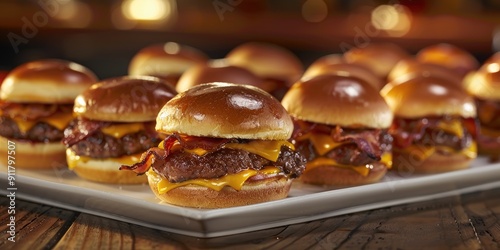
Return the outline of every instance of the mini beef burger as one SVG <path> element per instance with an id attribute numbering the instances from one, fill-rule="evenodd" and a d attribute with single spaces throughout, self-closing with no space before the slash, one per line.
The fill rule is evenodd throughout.
<path id="1" fill-rule="evenodd" d="M 64 135 L 63 131 L 73 118 L 72 113 L 74 98 L 84 90 L 97 81 L 96 76 L 88 69 L 81 65 L 68 61 L 52 59 L 45 59 L 22 64 L 11 71 L 4 80 L 0 90 L 0 138 L 2 145 L 6 145 L 8 140 L 16 143 L 16 167 L 35 169 L 62 167 L 66 166 L 65 148 L 61 141 Z M 7 159 L 7 145 L 0 150 L 0 155 L 3 159 Z"/>
<path id="2" fill-rule="evenodd" d="M 406 174 L 410 173 L 431 173 L 442 172 L 467 168 L 477 154 L 476 143 L 474 139 L 476 132 L 476 127 L 474 119 L 476 112 L 473 98 L 466 94 L 464 90 L 454 82 L 438 77 L 414 77 L 407 81 L 394 86 L 388 85 L 382 90 L 382 94 L 396 115 L 391 130 L 394 139 L 393 158 L 394 165 L 398 172 Z"/>
<path id="3" fill-rule="evenodd" d="M 65 136 L 63 142 L 67 148 L 66 152 L 68 165 L 78 176 L 88 180 L 105 183 L 133 184 L 147 182 L 146 178 L 141 178 L 130 172 L 119 171 L 119 167 L 123 164 L 131 164 L 139 159 L 142 153 L 151 147 L 156 146 L 162 139 L 154 129 L 156 116 L 162 106 L 176 94 L 174 87 L 155 77 L 145 77 L 123 77 L 108 79 L 95 84 L 86 90 L 75 99 L 74 112 L 75 118 L 70 125 L 64 132 Z"/>
<path id="4" fill-rule="evenodd" d="M 308 161 L 305 171 L 301 178 L 302 182 L 320 185 L 343 186 L 350 186 L 371 183 L 379 181 L 391 166 L 391 151 L 392 137 L 387 133 L 393 118 L 392 113 L 388 106 L 375 88 L 359 78 L 335 75 L 320 75 L 313 78 L 295 83 L 283 98 L 282 103 L 294 119 L 295 129 L 292 139 L 298 151 L 304 154 Z"/>
<path id="5" fill-rule="evenodd" d="M 157 116 L 156 131 L 166 134 L 166 139 L 157 147 L 152 148 L 142 156 L 141 161 L 131 166 L 122 166 L 122 170 L 132 170 L 139 174 L 146 173 L 151 188 L 158 198 L 168 203 L 181 206 L 203 208 L 218 208 L 245 205 L 285 198 L 288 194 L 292 179 L 301 175 L 304 169 L 305 158 L 294 150 L 294 146 L 287 141 L 293 131 L 293 124 L 289 115 L 276 99 L 266 92 L 253 86 L 227 83 L 209 83 L 196 86 L 176 96 L 165 105 Z"/>
<path id="6" fill-rule="evenodd" d="M 500 53 L 498 53 L 493 56 L 477 72 L 470 73 L 469 81 L 465 81 L 468 93 L 474 97 L 477 109 L 477 118 L 480 126 L 477 139 L 478 147 L 478 152 L 481 154 L 490 156 L 492 160 L 500 160 Z"/>

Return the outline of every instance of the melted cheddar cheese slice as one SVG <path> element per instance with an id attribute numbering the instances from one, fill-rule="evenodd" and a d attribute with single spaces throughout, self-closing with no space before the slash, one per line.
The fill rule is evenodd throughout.
<path id="1" fill-rule="evenodd" d="M 437 125 L 438 128 L 444 131 L 455 135 L 461 139 L 464 135 L 463 128 L 461 121 L 457 119 L 454 119 L 451 121 L 444 122 L 446 121 L 440 121 Z"/>
<path id="2" fill-rule="evenodd" d="M 184 186 L 189 185 L 194 185 L 206 187 L 214 190 L 219 191 L 226 186 L 230 186 L 236 190 L 240 190 L 246 181 L 251 177 L 256 175 L 260 173 L 268 175 L 279 173 L 281 171 L 275 167 L 267 167 L 258 171 L 256 170 L 248 169 L 235 174 L 229 174 L 219 178 L 211 179 L 193 179 L 178 183 L 172 183 L 167 180 L 162 178 L 158 183 L 157 186 L 159 194 L 163 194 L 175 188 Z M 161 178 L 150 168 L 146 174 L 154 178 Z"/>
<path id="3" fill-rule="evenodd" d="M 69 149 L 68 148 L 66 152 L 68 167 L 69 169 L 73 169 L 80 163 L 86 163 L 93 160 L 102 160 L 104 161 L 111 160 L 123 165 L 132 165 L 140 161 L 142 153 L 131 155 L 126 155 L 121 157 L 113 158 L 103 158 L 97 159 L 85 156 L 76 155 L 74 151 Z"/>
<path id="4" fill-rule="evenodd" d="M 13 118 L 22 133 L 26 133 L 34 126 L 39 122 L 44 122 L 51 125 L 56 128 L 60 130 L 64 130 L 72 119 L 73 119 L 73 117 L 72 113 L 56 113 L 56 114 L 36 120 L 32 121 L 28 121 L 21 119 L 17 118 Z"/>
<path id="5" fill-rule="evenodd" d="M 130 123 L 126 124 L 115 124 L 102 128 L 101 127 L 101 132 L 110 136 L 112 136 L 118 139 L 119 139 L 128 134 L 130 134 L 138 132 L 145 129 L 143 123 Z"/>
<path id="6" fill-rule="evenodd" d="M 366 177 L 369 173 L 372 166 L 373 165 L 369 164 L 358 166 L 354 166 L 341 164 L 332 159 L 324 157 L 319 157 L 307 163 L 306 166 L 305 172 L 310 171 L 310 170 L 320 166 L 329 166 L 334 167 L 347 168 L 352 170 L 355 171 L 361 175 Z M 387 168 L 391 168 L 392 166 L 392 154 L 388 152 L 385 152 L 381 157 L 381 163 L 385 164 Z"/>
<path id="7" fill-rule="evenodd" d="M 419 158 L 421 161 L 426 159 L 436 152 L 437 149 L 450 153 L 457 153 L 456 151 L 448 147 L 442 146 L 434 146 L 436 147 L 428 146 L 416 145 L 412 145 L 408 147 L 407 147 L 402 150 L 415 156 Z M 458 153 L 462 154 L 467 157 L 471 159 L 473 159 L 477 157 L 477 145 L 474 141 L 469 147 L 464 149 L 459 152 Z"/>
<path id="8" fill-rule="evenodd" d="M 316 151 L 320 156 L 324 155 L 335 148 L 344 144 L 340 142 L 335 142 L 331 136 L 326 134 L 308 133 L 297 139 L 300 140 L 304 140 L 309 139 Z M 357 172 L 363 176 L 368 176 L 370 169 L 370 164 L 359 166 L 355 166 L 339 164 L 334 160 L 329 158 L 323 157 L 319 157 L 311 161 L 306 164 L 306 171 L 314 168 L 320 166 L 331 166 L 336 167 L 349 168 Z M 388 168 L 392 168 L 392 154 L 387 152 L 381 156 L 381 163 L 385 164 Z"/>
<path id="9" fill-rule="evenodd" d="M 281 151 L 281 146 L 285 146 L 293 150 L 295 149 L 293 144 L 287 141 L 283 141 L 261 140 L 254 140 L 247 143 L 230 143 L 223 146 L 224 148 L 239 149 L 247 151 L 251 153 L 256 154 L 271 161 L 276 162 L 278 158 Z"/>

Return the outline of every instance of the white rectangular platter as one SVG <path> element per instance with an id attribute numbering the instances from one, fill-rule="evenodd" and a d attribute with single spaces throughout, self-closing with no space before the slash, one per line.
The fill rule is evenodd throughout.
<path id="1" fill-rule="evenodd" d="M 22 199 L 100 216 L 184 235 L 207 238 L 230 235 L 314 220 L 329 217 L 383 207 L 420 201 L 500 187 L 500 163 L 490 164 L 485 158 L 477 158 L 470 169 L 432 175 L 420 175 L 408 174 L 404 176 L 391 172 L 379 183 L 339 189 L 330 189 L 297 183 L 293 184 L 289 197 L 282 200 L 240 207 L 205 210 L 179 207 L 161 203 L 155 197 L 147 185 L 109 185 L 94 183 L 82 180 L 67 169 L 59 169 L 39 171 L 29 171 L 17 168 L 15 174 L 16 199 Z M 7 183 L 8 175 L 6 166 L 1 166 L 0 179 L 3 183 Z M 7 194 L 9 189 L 3 188 L 0 193 Z"/>

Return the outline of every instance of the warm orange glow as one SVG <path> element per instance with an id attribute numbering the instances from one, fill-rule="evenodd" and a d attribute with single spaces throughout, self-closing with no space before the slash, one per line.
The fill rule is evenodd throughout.
<path id="1" fill-rule="evenodd" d="M 325 2 L 325 0 L 308 0 L 303 4 L 302 9 L 302 16 L 306 21 L 311 22 L 320 22 L 324 20 L 327 17 L 328 13 L 328 7 Z"/>
<path id="2" fill-rule="evenodd" d="M 83 28 L 88 26 L 92 20 L 92 11 L 88 4 L 77 0 L 67 0 L 63 1 L 59 1 L 60 5 L 59 10 L 54 14 L 54 18 L 63 21 L 65 26 L 73 27 L 78 28 Z"/>
<path id="3" fill-rule="evenodd" d="M 381 5 L 376 8 L 372 11 L 371 18 L 372 25 L 377 29 L 386 31 L 390 35 L 399 37 L 404 35 L 410 30 L 411 26 L 411 13 L 408 8 L 402 5 L 396 5 Z"/>
<path id="4" fill-rule="evenodd" d="M 125 0 L 122 4 L 121 9 L 125 17 L 131 20 L 138 20 L 151 21 L 164 19 L 169 15 L 171 11 L 171 7 L 169 1 L 161 0 Z"/>

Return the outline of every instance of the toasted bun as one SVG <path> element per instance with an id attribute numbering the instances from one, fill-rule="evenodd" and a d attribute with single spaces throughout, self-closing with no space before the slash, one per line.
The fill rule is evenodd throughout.
<path id="1" fill-rule="evenodd" d="M 355 171 L 351 169 L 333 166 L 329 165 L 321 166 L 316 167 L 310 170 L 306 170 L 301 176 L 299 180 L 305 183 L 313 184 L 317 185 L 334 186 L 354 186 L 375 183 L 381 180 L 385 175 L 387 171 L 387 166 L 381 163 L 374 163 L 370 165 L 374 166 L 373 167 L 367 176 L 364 176 Z"/>
<path id="2" fill-rule="evenodd" d="M 334 75 L 322 75 L 304 81 L 300 81 L 293 85 L 284 97 L 282 103 L 290 115 L 299 119 L 312 122 L 349 127 L 387 128 L 392 124 L 393 115 L 390 109 L 376 89 L 359 78 Z"/>
<path id="3" fill-rule="evenodd" d="M 140 50 L 131 60 L 129 66 L 129 75 L 136 76 L 144 75 L 151 76 L 164 77 L 172 75 L 180 75 L 194 65 L 200 63 L 204 64 L 209 60 L 208 56 L 198 49 L 185 45 L 172 42 L 168 42 L 163 44 L 156 44 L 148 46 Z"/>
<path id="4" fill-rule="evenodd" d="M 489 100 L 500 101 L 500 63 L 494 63 L 486 64 L 480 70 L 470 73 L 465 77 L 464 82 L 465 87 L 469 94 L 482 99 Z"/>
<path id="5" fill-rule="evenodd" d="M 329 54 L 316 59 L 312 64 L 311 63 L 307 69 L 307 72 L 309 69 L 320 68 L 321 68 L 325 66 L 333 65 L 343 63 L 345 63 L 345 60 L 342 54 Z M 305 74 L 308 72 L 304 73 Z"/>
<path id="6" fill-rule="evenodd" d="M 301 79 L 304 80 L 320 75 L 329 74 L 334 74 L 342 76 L 350 76 L 359 78 L 366 82 L 372 86 L 376 89 L 379 90 L 385 85 L 385 81 L 370 70 L 364 66 L 359 64 L 339 63 L 334 64 L 324 65 L 312 66 L 308 68 Z"/>
<path id="7" fill-rule="evenodd" d="M 289 139 L 293 130 L 293 123 L 286 111 L 276 99 L 266 92 L 253 86 L 228 83 L 209 83 L 196 86 L 179 94 L 166 103 L 157 116 L 156 125 L 156 130 L 167 134 L 176 132 L 189 135 L 225 138 L 237 138 L 271 140 L 285 140 Z"/>
<path id="8" fill-rule="evenodd" d="M 261 181 L 244 184 L 241 190 L 237 191 L 231 187 L 224 187 L 222 190 L 218 191 L 205 187 L 193 185 L 184 186 L 173 189 L 168 192 L 163 194 L 159 194 L 158 189 L 158 184 L 161 180 L 161 178 L 146 173 L 150 187 L 156 196 L 161 200 L 170 204 L 187 207 L 204 208 L 222 208 L 248 205 L 286 198 L 290 189 L 292 181 L 285 177 L 271 178 Z"/>
<path id="9" fill-rule="evenodd" d="M 441 65 L 424 62 L 420 62 L 413 59 L 403 59 L 395 65 L 389 74 L 387 78 L 387 82 L 394 82 L 405 77 L 410 76 L 414 77 L 417 76 L 432 76 L 441 77 L 450 80 L 458 85 L 462 85 L 462 77 L 456 74 L 456 72 L 451 69 Z"/>
<path id="10" fill-rule="evenodd" d="M 6 164 L 7 163 L 8 155 L 8 145 L 12 145 L 7 142 L 11 141 L 15 143 L 15 162 L 14 166 L 17 168 L 30 169 L 50 169 L 66 167 L 65 147 L 61 142 L 45 143 L 36 143 L 25 141 L 16 140 L 0 137 L 0 144 L 4 146 L 0 150 L 0 155 Z"/>
<path id="11" fill-rule="evenodd" d="M 371 70 L 377 75 L 381 78 L 385 79 L 394 66 L 401 60 L 410 57 L 409 53 L 398 46 L 394 44 L 388 43 L 371 43 L 364 47 L 356 47 L 349 50 L 344 53 L 344 57 L 345 61 L 349 63 L 360 64 L 365 66 Z"/>
<path id="12" fill-rule="evenodd" d="M 83 66 L 76 63 L 63 60 L 51 59 L 45 59 L 26 63 L 19 66 L 12 70 L 3 81 L 0 90 L 0 99 L 11 102 L 28 103 L 57 103 L 68 104 L 72 103 L 77 95 L 97 81 L 97 77 L 88 69 Z"/>
<path id="13" fill-rule="evenodd" d="M 89 119 L 102 121 L 123 122 L 135 122 L 154 121 L 158 112 L 168 100 L 169 100 L 177 93 L 173 86 L 155 77 L 145 76 L 139 76 L 133 77 L 125 76 L 104 80 L 93 85 L 82 93 L 75 99 L 74 108 L 75 115 Z"/>
<path id="14" fill-rule="evenodd" d="M 459 153 L 453 154 L 448 154 L 444 155 L 436 152 L 427 158 L 422 161 L 418 156 L 419 153 L 397 150 L 396 148 L 393 152 L 393 169 L 401 175 L 410 175 L 414 173 L 434 173 L 445 172 L 463 169 L 468 168 L 470 164 L 473 159 L 469 158 L 464 155 Z"/>
<path id="15" fill-rule="evenodd" d="M 67 161 L 68 166 L 72 166 L 71 170 L 77 174 L 80 178 L 92 181 L 101 183 L 118 184 L 136 184 L 147 183 L 147 178 L 145 175 L 139 176 L 132 171 L 120 171 L 119 169 L 122 164 L 121 162 L 117 160 L 112 158 L 100 159 L 93 159 L 86 161 L 74 161 L 72 156 L 76 154 L 70 149 L 66 149 Z"/>
<path id="16" fill-rule="evenodd" d="M 460 48 L 453 45 L 444 43 L 440 43 L 426 47 L 420 50 L 415 56 L 418 61 L 423 62 L 437 64 L 442 65 L 451 69 L 458 73 L 462 77 L 466 75 L 469 72 L 478 68 L 479 67 L 479 63 L 475 57 L 470 53 Z"/>
<path id="17" fill-rule="evenodd" d="M 224 64 L 200 64 L 193 67 L 188 70 L 182 75 L 177 84 L 176 88 L 178 92 L 182 92 L 194 86 L 205 83 L 218 82 L 229 82 L 239 84 L 245 84 L 252 85 L 257 87 L 261 87 L 263 85 L 263 81 L 258 77 L 250 71 L 242 67 Z"/>
<path id="18" fill-rule="evenodd" d="M 426 77 L 421 76 L 408 79 L 406 82 L 395 85 L 387 85 L 380 91 L 391 108 L 394 112 L 396 116 L 408 118 L 416 118 L 430 116 L 457 115 L 463 117 L 475 117 L 476 110 L 473 98 L 467 94 L 464 90 L 452 82 L 441 78 L 432 76 Z"/>
<path id="19" fill-rule="evenodd" d="M 290 85 L 299 79 L 303 72 L 303 65 L 296 55 L 284 48 L 276 45 L 264 43 L 248 42 L 236 47 L 227 54 L 226 59 L 232 64 L 248 69 L 261 78 L 268 78 L 281 80 Z"/>

